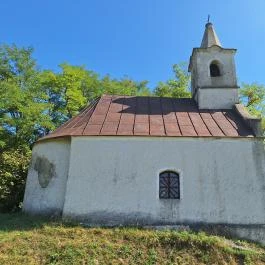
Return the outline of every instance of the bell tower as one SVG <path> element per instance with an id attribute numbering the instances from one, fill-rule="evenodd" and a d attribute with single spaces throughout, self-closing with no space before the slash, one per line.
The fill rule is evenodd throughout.
<path id="1" fill-rule="evenodd" d="M 189 70 L 191 74 L 191 81 L 192 95 L 198 105 L 199 109 L 230 109 L 239 102 L 238 93 L 238 89 L 234 56 L 237 49 L 223 48 L 213 27 L 212 23 L 208 22 L 205 27 L 205 31 L 203 37 L 200 48 L 194 48 L 190 57 Z"/>

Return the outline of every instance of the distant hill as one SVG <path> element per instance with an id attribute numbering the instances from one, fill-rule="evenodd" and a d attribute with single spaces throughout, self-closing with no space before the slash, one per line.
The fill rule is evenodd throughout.
<path id="1" fill-rule="evenodd" d="M 0 214 L 0 264 L 8 265 L 11 264 L 58 264 L 62 265 L 67 264 L 144 264 L 185 264 L 189 265 L 196 264 L 265 264 L 265 248 L 256 244 L 226 239 L 222 237 L 207 235 L 204 233 L 198 233 L 183 231 L 160 231 L 132 228 L 87 228 L 72 224 L 63 224 L 63 223 L 35 217 L 30 217 L 20 214 Z"/>

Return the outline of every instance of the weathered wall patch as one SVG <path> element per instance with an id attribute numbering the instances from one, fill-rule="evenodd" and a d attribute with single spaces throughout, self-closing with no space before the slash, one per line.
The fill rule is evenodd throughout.
<path id="1" fill-rule="evenodd" d="M 35 169 L 38 173 L 38 177 L 39 183 L 42 188 L 46 188 L 48 185 L 51 179 L 51 178 L 55 177 L 55 165 L 49 161 L 46 157 L 39 157 L 39 155 L 36 159 L 34 166 L 34 171 Z"/>

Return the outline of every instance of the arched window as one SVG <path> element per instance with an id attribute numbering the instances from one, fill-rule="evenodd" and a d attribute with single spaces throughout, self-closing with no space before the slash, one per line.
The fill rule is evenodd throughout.
<path id="1" fill-rule="evenodd" d="M 159 198 L 162 199 L 180 199 L 180 185 L 179 174 L 175 172 L 171 171 L 165 171 L 159 174 Z"/>
<path id="2" fill-rule="evenodd" d="M 219 66 L 218 65 L 216 62 L 212 62 L 210 65 L 210 76 L 213 77 L 217 77 L 221 75 Z"/>

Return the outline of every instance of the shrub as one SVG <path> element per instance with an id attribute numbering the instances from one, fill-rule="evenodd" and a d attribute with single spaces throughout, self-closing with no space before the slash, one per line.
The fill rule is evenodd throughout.
<path id="1" fill-rule="evenodd" d="M 7 150 L 0 153 L 0 211 L 3 212 L 11 211 L 15 211 L 20 210 L 23 198 L 28 167 L 31 155 L 31 150 L 27 147 L 19 147 L 21 148 L 11 149 Z"/>

